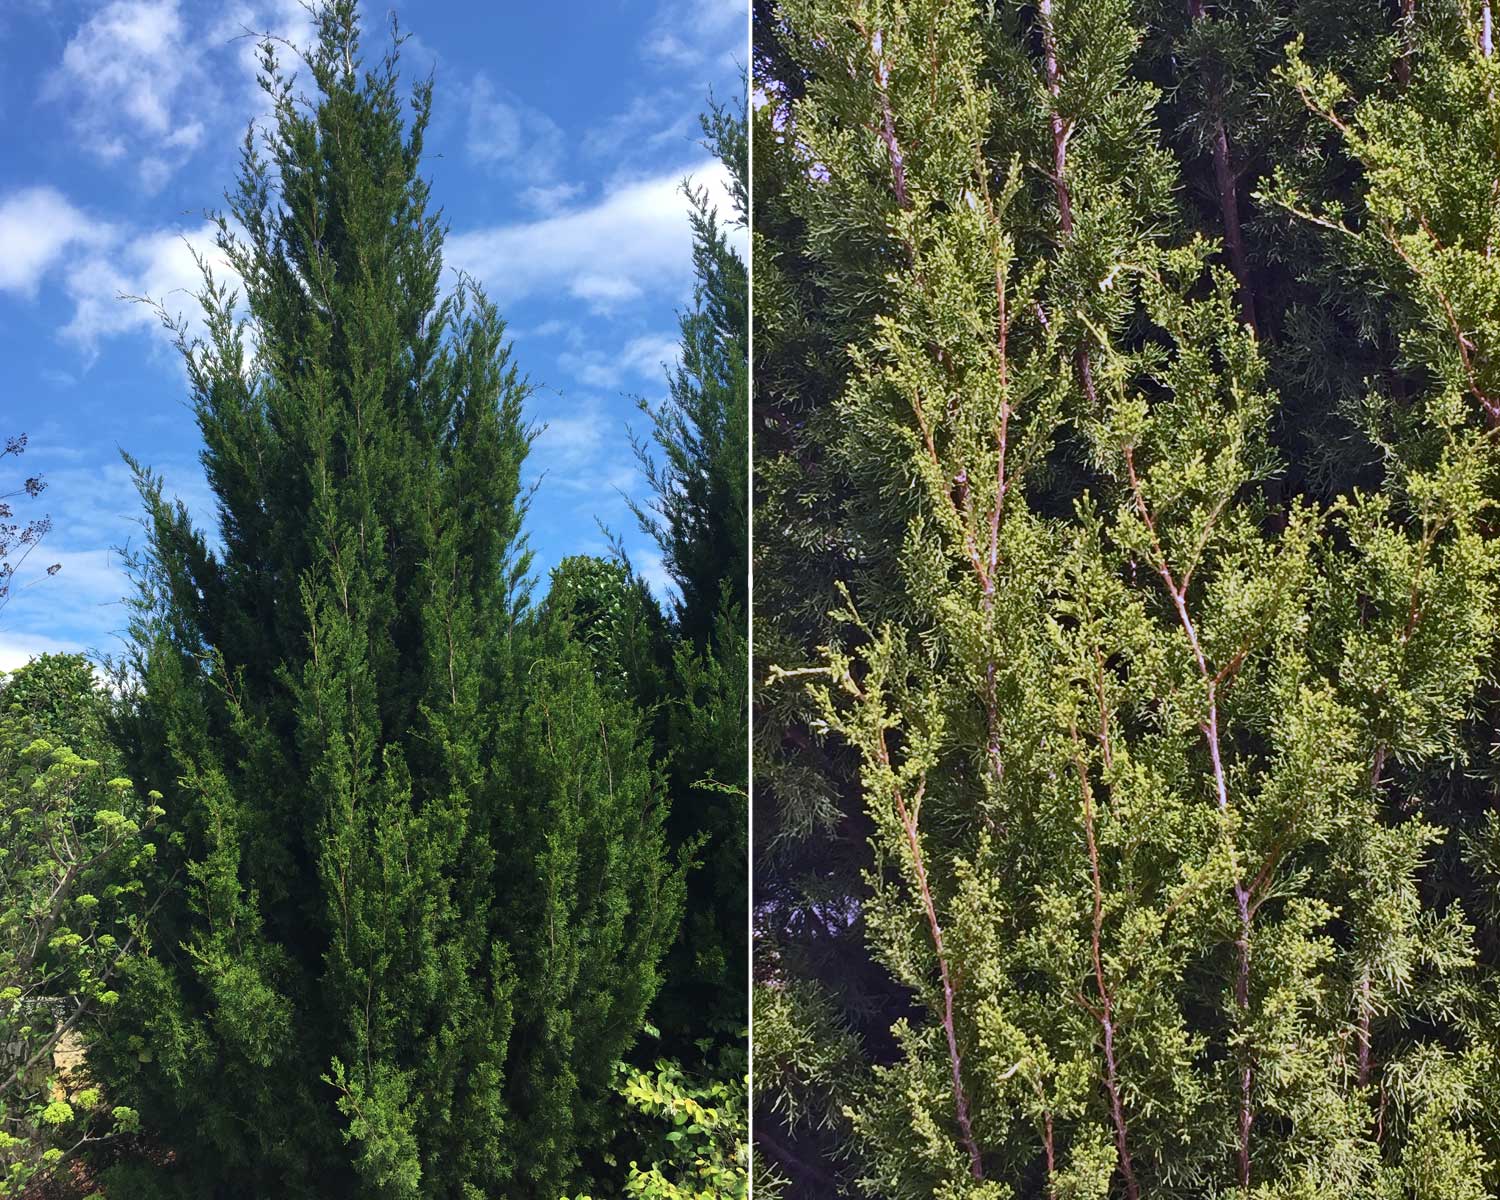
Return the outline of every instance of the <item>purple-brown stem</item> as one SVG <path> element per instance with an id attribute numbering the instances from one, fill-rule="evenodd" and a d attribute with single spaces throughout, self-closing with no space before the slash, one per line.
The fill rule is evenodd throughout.
<path id="1" fill-rule="evenodd" d="M 1070 190 L 1066 181 L 1067 149 L 1072 130 L 1071 123 L 1064 120 L 1056 105 L 1060 92 L 1060 69 L 1052 17 L 1052 0 L 1040 0 L 1038 9 L 1043 40 L 1045 83 L 1054 103 L 1051 121 L 1054 153 L 1053 176 L 1059 215 L 1059 229 L 1064 242 L 1072 235 L 1073 219 Z M 1096 404 L 1096 393 L 1089 351 L 1084 347 L 1078 351 L 1078 363 L 1083 391 L 1092 409 Z"/>
<path id="2" fill-rule="evenodd" d="M 1415 25 L 1415 0 L 1402 0 L 1400 19 L 1402 52 L 1396 60 L 1395 71 L 1397 82 L 1404 88 L 1409 84 L 1411 75 L 1411 59 L 1415 51 L 1414 41 Z"/>
<path id="3" fill-rule="evenodd" d="M 1244 649 L 1216 674 L 1212 672 L 1199 640 L 1187 606 L 1186 586 L 1175 578 L 1144 496 L 1134 462 L 1132 446 L 1123 449 L 1127 473 L 1136 508 L 1151 537 L 1157 573 L 1162 578 L 1187 637 L 1207 692 L 1207 716 L 1200 726 L 1211 760 L 1218 806 L 1223 813 L 1228 811 L 1227 775 L 1222 762 L 1217 702 L 1219 685 L 1232 679 L 1249 650 Z M 1252 911 L 1251 888 L 1245 887 L 1237 867 L 1233 889 L 1240 927 L 1236 942 L 1235 1002 L 1243 1020 L 1249 1013 Z M 1253 1107 L 1254 1055 L 1247 1050 L 1241 1069 L 1241 1097 L 1237 1159 L 1240 1188 L 1248 1190 L 1250 1183 L 1251 1137 L 1254 1113 Z M 1275 861 L 1268 860 L 1267 874 Z"/>
<path id="4" fill-rule="evenodd" d="M 1236 1004 L 1243 1018 L 1248 1014 L 1249 1006 L 1251 912 L 1248 891 L 1238 881 L 1235 886 L 1235 897 L 1240 923 L 1240 932 L 1236 941 L 1237 961 L 1235 988 Z M 1254 1066 L 1252 1054 L 1247 1050 L 1241 1066 L 1241 1101 L 1239 1118 L 1238 1179 L 1240 1188 L 1246 1192 L 1250 1189 L 1251 1169 L 1250 1153 L 1253 1116 L 1253 1084 Z"/>
<path id="5" fill-rule="evenodd" d="M 1237 179 L 1233 166 L 1226 126 L 1216 104 L 1213 120 L 1213 158 L 1216 188 L 1220 207 L 1225 245 L 1238 288 L 1242 319 L 1253 331 L 1257 329 L 1253 292 L 1242 230 L 1237 192 Z M 1190 20 L 1195 24 L 1205 17 L 1203 0 L 1187 0 Z"/>
<path id="6" fill-rule="evenodd" d="M 1043 1115 L 1043 1138 L 1046 1162 L 1046 1195 L 1048 1200 L 1052 1200 L 1055 1195 L 1055 1185 L 1054 1178 L 1056 1169 L 1053 1118 L 1051 1111 L 1046 1111 Z"/>
<path id="7" fill-rule="evenodd" d="M 916 811 L 907 805 L 901 788 L 892 785 L 898 818 L 905 834 L 937 962 L 943 995 L 943 1023 L 950 1062 L 952 1087 L 956 1117 L 962 1142 L 968 1154 L 973 1178 L 980 1181 L 984 1179 L 981 1155 L 973 1131 L 968 1100 L 962 1079 L 961 1058 L 956 1036 L 955 1009 L 955 988 L 946 955 L 941 928 L 925 869 L 925 861 L 918 834 Z M 883 730 L 878 741 L 879 760 L 888 771 L 892 768 Z M 920 805 L 923 783 L 914 799 Z"/>
<path id="8" fill-rule="evenodd" d="M 1077 732 L 1076 727 L 1072 731 L 1075 750 L 1074 759 L 1079 778 L 1083 802 L 1086 839 L 1090 863 L 1093 897 L 1093 914 L 1091 934 L 1091 951 L 1096 988 L 1100 1006 L 1092 1011 L 1101 1026 L 1106 1071 L 1105 1086 L 1109 1098 L 1119 1166 L 1125 1185 L 1128 1200 L 1139 1200 L 1139 1189 L 1128 1144 L 1128 1129 L 1119 1087 L 1119 1075 L 1114 1043 L 1115 1027 L 1113 995 L 1108 987 L 1102 959 L 1103 895 L 1101 866 L 1095 831 L 1095 816 L 1092 789 Z"/>

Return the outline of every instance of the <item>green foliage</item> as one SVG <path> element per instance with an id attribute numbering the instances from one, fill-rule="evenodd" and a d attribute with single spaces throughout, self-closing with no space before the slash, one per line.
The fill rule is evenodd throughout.
<path id="1" fill-rule="evenodd" d="M 699 647 L 711 641 L 721 605 L 744 614 L 747 599 L 748 523 L 747 494 L 748 424 L 748 268 L 730 240 L 732 227 L 744 228 L 747 221 L 748 152 L 744 100 L 736 106 L 713 104 L 701 120 L 708 147 L 727 168 L 734 211 L 730 226 L 725 227 L 705 188 L 683 185 L 690 204 L 695 278 L 694 306 L 680 315 L 680 359 L 668 380 L 669 396 L 658 409 L 642 401 L 640 411 L 650 419 L 651 442 L 637 441 L 634 446 L 654 498 L 648 507 L 634 506 L 635 514 L 661 550 L 666 569 L 680 593 L 676 614 L 682 633 Z"/>
<path id="2" fill-rule="evenodd" d="M 692 862 L 683 927 L 666 966 L 668 982 L 652 1014 L 669 1052 L 697 1067 L 705 1037 L 719 1048 L 741 1045 L 747 1014 L 748 709 L 748 523 L 749 281 L 747 265 L 733 242 L 734 229 L 744 229 L 748 215 L 748 148 L 744 98 L 735 106 L 713 103 L 701 119 L 707 145 L 726 168 L 733 211 L 726 224 L 712 205 L 706 190 L 688 185 L 695 277 L 694 306 L 680 315 L 680 361 L 668 378 L 668 398 L 654 410 L 642 400 L 652 438 L 634 444 L 653 499 L 633 508 L 643 530 L 656 541 L 676 595 L 668 639 L 659 652 L 659 692 L 636 687 L 641 703 L 658 703 L 656 734 L 669 775 L 673 805 L 668 827 L 672 845 Z"/>
<path id="3" fill-rule="evenodd" d="M 152 900 L 148 885 L 157 848 L 154 829 L 163 812 L 158 792 L 143 796 L 119 772 L 119 761 L 103 734 L 108 702 L 87 660 L 72 655 L 44 655 L 0 682 L 0 1196 L 23 1196 L 84 1147 L 134 1128 L 137 1115 L 127 1106 L 109 1106 L 82 1066 L 59 1070 L 55 1053 L 90 1039 L 120 1001 L 119 986 L 139 945 Z"/>
<path id="4" fill-rule="evenodd" d="M 645 1140 L 647 1164 L 631 1160 L 622 1195 L 644 1200 L 741 1200 L 748 1195 L 748 1144 L 746 1138 L 745 1075 L 697 1081 L 688 1078 L 677 1063 L 659 1059 L 651 1071 L 620 1066 L 616 1085 L 629 1110 L 644 1119 L 649 1131 Z M 593 1200 L 585 1194 L 575 1200 Z"/>
<path id="5" fill-rule="evenodd" d="M 218 244 L 240 280 L 241 295 L 204 273 L 202 339 L 178 331 L 220 524 L 213 544 L 146 469 L 137 470 L 150 536 L 142 557 L 121 737 L 134 779 L 165 794 L 171 815 L 160 872 L 179 881 L 121 991 L 120 1020 L 90 1061 L 176 1155 L 162 1186 L 227 1196 L 554 1196 L 578 1171 L 579 1147 L 597 1142 L 612 1105 L 610 1066 L 628 1051 L 661 981 L 659 962 L 678 931 L 683 883 L 667 852 L 665 788 L 638 705 L 601 672 L 588 636 L 528 608 L 520 467 L 533 435 L 521 413 L 528 396 L 494 307 L 467 281 L 441 295 L 443 227 L 418 168 L 432 99 L 428 84 L 399 95 L 395 46 L 373 67 L 363 64 L 354 0 L 317 7 L 317 35 L 295 84 L 264 45 L 261 80 L 273 109 L 265 130 L 248 134 Z"/>
<path id="6" fill-rule="evenodd" d="M 563 559 L 553 571 L 542 609 L 545 619 L 564 623 L 571 639 L 587 650 L 601 679 L 635 699 L 642 708 L 649 710 L 662 702 L 667 688 L 665 663 L 670 654 L 668 625 L 650 589 L 622 560 L 585 556 L 573 556 Z"/>
<path id="7" fill-rule="evenodd" d="M 1364 426 L 1383 456 L 1376 488 L 1313 489 L 1307 460 L 1287 470 L 1281 342 L 1257 337 L 1246 296 L 1258 281 L 1225 240 L 1229 270 L 1174 208 L 1175 168 L 1154 123 L 1193 90 L 1164 101 L 1149 84 L 1158 49 L 1127 6 L 786 2 L 771 35 L 798 69 L 778 57 L 756 150 L 775 191 L 757 228 L 757 348 L 767 346 L 757 576 L 790 601 L 767 622 L 767 807 L 757 997 L 756 1127 L 787 1196 L 852 1191 L 885 1197 L 1493 1195 L 1494 969 L 1438 855 L 1452 852 L 1452 825 L 1421 787 L 1474 755 L 1470 727 L 1492 664 L 1500 563 L 1490 536 L 1498 459 L 1482 418 L 1444 378 Z M 1256 94 L 1212 89 L 1197 144 Z M 794 1011 L 831 1053 L 799 1053 Z M 1198 56 L 1178 66 L 1200 72 L 1213 30 L 1188 28 Z"/>

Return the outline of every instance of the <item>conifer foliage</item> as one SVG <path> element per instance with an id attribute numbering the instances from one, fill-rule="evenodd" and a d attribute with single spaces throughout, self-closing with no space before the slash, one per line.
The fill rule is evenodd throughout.
<path id="1" fill-rule="evenodd" d="M 262 48 L 262 82 L 273 110 L 267 129 L 247 135 L 218 246 L 239 279 L 234 288 L 205 272 L 202 336 L 178 330 L 220 525 L 216 542 L 197 531 L 148 468 L 137 469 L 151 536 L 141 557 L 131 690 L 119 729 L 137 782 L 163 793 L 161 872 L 183 877 L 153 925 L 149 955 L 133 967 L 111 1038 L 93 1051 L 98 1068 L 175 1150 L 177 1186 L 192 1196 L 558 1196 L 612 1103 L 613 1064 L 629 1047 L 660 984 L 658 965 L 678 926 L 682 882 L 665 849 L 663 785 L 634 702 L 597 682 L 588 650 L 526 607 L 520 469 L 532 435 L 521 414 L 528 387 L 511 360 L 500 316 L 474 285 L 441 292 L 443 226 L 419 171 L 431 85 L 416 86 L 407 112 L 392 50 L 366 65 L 353 0 L 335 0 L 316 9 L 317 36 L 293 82 L 270 43 Z"/>
<path id="2" fill-rule="evenodd" d="M 1494 964 L 1484 951 L 1478 888 L 1457 892 L 1434 861 L 1464 840 L 1429 785 L 1474 758 L 1474 718 L 1493 664 L 1500 562 L 1492 537 L 1497 455 L 1482 403 L 1482 284 L 1458 291 L 1443 229 L 1391 199 L 1396 153 L 1372 154 L 1369 130 L 1393 108 L 1371 106 L 1349 125 L 1337 89 L 1295 58 L 1279 86 L 1346 129 L 1371 178 L 1369 258 L 1408 292 L 1410 360 L 1433 365 L 1396 398 L 1367 385 L 1360 436 L 1382 453 L 1376 486 L 1314 491 L 1284 417 L 1292 372 L 1272 369 L 1291 336 L 1286 295 L 1321 278 L 1274 276 L 1270 303 L 1240 229 L 1202 238 L 1175 198 L 1179 169 L 1159 122 L 1192 94 L 1161 94 L 1141 8 L 1096 0 L 1006 4 L 782 0 L 762 35 L 757 159 L 775 193 L 757 201 L 757 417 L 769 437 L 759 467 L 757 578 L 799 558 L 804 603 L 773 616 L 760 750 L 772 789 L 758 793 L 756 1130 L 764 1189 L 893 1197 L 1480 1197 L 1496 1194 Z M 1335 225 L 1307 162 L 1327 149 L 1289 156 L 1276 220 L 1296 206 Z M 1232 128 L 1234 91 L 1215 87 L 1201 125 L 1205 158 L 1264 131 Z M 1222 221 L 1239 212 L 1239 181 L 1219 172 Z M 817 846 L 833 841 L 842 872 L 813 872 Z M 1211 6 L 1187 6 L 1187 21 L 1218 19 Z M 1322 279 L 1357 267 L 1329 256 Z"/>
<path id="3" fill-rule="evenodd" d="M 700 120 L 706 144 L 726 170 L 731 212 L 719 213 L 704 188 L 687 184 L 695 277 L 694 304 L 680 315 L 680 360 L 668 378 L 669 395 L 658 409 L 640 406 L 651 422 L 652 440 L 634 446 L 652 495 L 648 504 L 634 506 L 641 528 L 655 541 L 679 597 L 672 607 L 672 646 L 663 671 L 670 699 L 664 707 L 657 740 L 669 750 L 674 813 L 669 827 L 674 844 L 689 849 L 698 865 L 689 877 L 687 910 L 658 1013 L 658 1024 L 687 1046 L 705 1037 L 737 1055 L 744 1046 L 748 955 L 746 909 L 748 838 L 748 563 L 749 269 L 733 238 L 748 222 L 748 147 L 744 97 L 735 105 L 713 102 Z"/>

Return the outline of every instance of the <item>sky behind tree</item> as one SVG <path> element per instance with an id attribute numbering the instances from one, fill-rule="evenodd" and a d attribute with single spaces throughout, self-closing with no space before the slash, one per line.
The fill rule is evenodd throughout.
<path id="1" fill-rule="evenodd" d="M 29 450 L 13 467 L 47 476 L 48 491 L 20 516 L 49 512 L 56 524 L 0 614 L 0 670 L 48 649 L 118 650 L 128 584 L 118 547 L 140 544 L 139 507 L 120 450 L 156 468 L 211 533 L 214 519 L 180 361 L 152 310 L 119 297 L 144 294 L 191 318 L 195 314 L 193 246 L 212 251 L 205 213 L 222 205 L 247 123 L 268 108 L 255 80 L 255 32 L 306 42 L 310 23 L 297 0 L 87 0 L 0 6 L 0 339 L 3 434 L 29 433 Z M 519 366 L 538 386 L 528 415 L 547 426 L 533 449 L 527 478 L 539 483 L 527 526 L 541 577 L 565 555 L 606 549 L 599 521 L 621 536 L 635 564 L 659 591 L 666 583 L 655 548 L 640 534 L 621 494 L 647 499 L 626 432 L 643 429 L 634 397 L 655 401 L 666 393 L 664 365 L 676 358 L 676 311 L 692 302 L 691 235 L 679 186 L 685 176 L 711 188 L 728 216 L 722 169 L 699 143 L 697 117 L 709 95 L 737 96 L 746 32 L 743 0 L 580 0 L 545 6 L 368 1 L 364 9 L 367 61 L 378 58 L 392 12 L 409 38 L 401 53 L 406 76 L 435 75 L 434 112 L 424 166 L 450 227 L 444 264 L 479 279 L 506 317 Z M 62 574 L 45 579 L 40 568 L 61 561 Z"/>

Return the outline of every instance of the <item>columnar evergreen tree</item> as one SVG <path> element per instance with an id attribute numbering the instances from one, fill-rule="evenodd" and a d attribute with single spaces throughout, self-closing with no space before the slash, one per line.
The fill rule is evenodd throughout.
<path id="1" fill-rule="evenodd" d="M 782 768 L 767 822 L 785 840 L 817 824 L 792 804 L 811 795 L 835 808 L 829 827 L 869 834 L 862 886 L 807 883 L 768 860 L 775 907 L 760 914 L 757 1101 L 775 1138 L 758 1144 L 799 1196 L 842 1183 L 875 1196 L 1487 1196 L 1497 1187 L 1482 1107 L 1495 1088 L 1494 1043 L 1482 1020 L 1493 988 L 1464 905 L 1423 890 L 1430 857 L 1448 835 L 1409 786 L 1436 763 L 1459 761 L 1494 637 L 1497 558 L 1487 533 L 1497 460 L 1486 432 L 1440 396 L 1408 407 L 1403 441 L 1367 431 L 1387 453 L 1380 490 L 1276 500 L 1267 485 L 1286 469 L 1270 437 L 1280 407 L 1232 245 L 1223 270 L 1176 217 L 1131 9 L 1045 1 L 1032 7 L 807 1 L 779 5 L 778 43 L 799 65 L 762 130 L 779 196 L 757 251 L 767 279 L 768 423 L 784 430 L 762 479 L 787 532 L 763 529 L 766 561 L 792 557 L 798 537 L 827 548 L 832 622 L 784 621 L 768 695 L 811 689 L 813 712 L 776 698 L 783 755 L 832 777 L 820 794 Z M 806 928 L 833 914 L 857 931 L 889 978 L 885 1046 L 840 983 L 823 973 Z M 803 1066 L 796 1052 L 798 1009 L 827 1023 L 837 1052 Z M 778 405 L 802 374 L 820 411 L 795 418 Z M 794 520 L 818 491 L 837 500 L 830 518 Z M 820 338 L 840 365 L 797 361 Z"/>
<path id="2" fill-rule="evenodd" d="M 688 184 L 695 278 L 694 305 L 680 315 L 680 360 L 668 378 L 668 396 L 658 409 L 642 403 L 652 435 L 635 446 L 652 498 L 634 513 L 657 546 L 675 589 L 669 661 L 664 662 L 668 697 L 660 712 L 659 739 L 669 751 L 673 806 L 669 829 L 674 844 L 689 850 L 699 862 L 688 878 L 687 910 L 681 935 L 667 966 L 668 982 L 654 1015 L 671 1052 L 696 1057 L 695 1043 L 710 1037 L 714 1050 L 741 1051 L 747 1015 L 748 638 L 749 272 L 733 236 L 748 224 L 748 149 L 745 98 L 734 105 L 712 103 L 701 121 L 706 144 L 727 171 L 732 212 L 721 216 L 703 188 Z"/>
<path id="3" fill-rule="evenodd" d="M 439 293 L 443 228 L 419 169 L 432 89 L 418 84 L 406 115 L 393 49 L 373 68 L 363 65 L 354 0 L 335 0 L 316 9 L 317 42 L 304 55 L 305 101 L 267 43 L 260 76 L 274 111 L 264 135 L 248 134 L 217 242 L 239 279 L 239 293 L 205 274 L 202 338 L 178 331 L 219 519 L 217 544 L 198 531 L 149 470 L 137 470 L 149 518 L 123 737 L 138 784 L 161 790 L 172 837 L 161 868 L 183 880 L 153 931 L 150 956 L 131 973 L 119 1033 L 96 1054 L 99 1069 L 172 1148 L 187 1191 L 222 1196 L 557 1196 L 606 1115 L 614 1063 L 629 1047 L 660 982 L 658 963 L 676 933 L 682 885 L 665 852 L 665 798 L 634 703 L 597 682 L 586 649 L 527 609 L 519 470 L 531 437 L 521 411 L 529 389 L 512 362 L 497 311 L 473 285 Z"/>

